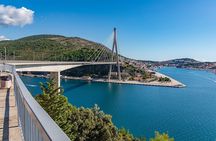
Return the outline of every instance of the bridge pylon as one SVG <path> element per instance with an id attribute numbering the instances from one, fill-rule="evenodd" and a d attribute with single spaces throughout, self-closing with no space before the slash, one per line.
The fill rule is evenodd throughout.
<path id="1" fill-rule="evenodd" d="M 116 60 L 117 64 L 117 70 L 118 80 L 120 81 L 121 80 L 121 76 L 120 63 L 118 51 L 117 40 L 117 32 L 115 27 L 114 30 L 114 35 L 113 42 L 112 51 L 111 62 L 113 62 L 114 58 L 114 53 L 116 56 L 117 62 Z M 112 70 L 112 64 L 110 64 L 108 77 L 108 81 L 110 81 Z"/>

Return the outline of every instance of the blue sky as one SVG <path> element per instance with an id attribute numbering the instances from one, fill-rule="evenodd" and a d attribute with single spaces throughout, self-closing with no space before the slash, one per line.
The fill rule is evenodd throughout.
<path id="1" fill-rule="evenodd" d="M 38 34 L 59 34 L 67 36 L 77 36 L 98 42 L 105 43 L 112 31 L 113 27 L 117 27 L 120 52 L 124 55 L 131 58 L 149 60 L 163 60 L 186 57 L 197 59 L 203 61 L 216 61 L 216 0 L 132 0 L 60 0 L 1 0 L 0 3 L 6 6 L 9 5 L 19 8 L 24 7 L 33 11 L 34 11 L 34 16 L 33 23 L 21 27 L 19 26 L 0 26 L 0 34 L 11 39 L 16 39 L 24 36 Z"/>

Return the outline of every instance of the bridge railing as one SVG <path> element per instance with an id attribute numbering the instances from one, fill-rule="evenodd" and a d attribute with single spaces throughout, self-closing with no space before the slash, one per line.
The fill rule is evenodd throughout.
<path id="1" fill-rule="evenodd" d="M 52 119 L 46 112 L 37 102 L 33 97 L 25 86 L 18 74 L 17 74 L 14 66 L 0 64 L 0 71 L 4 71 L 9 72 L 14 75 L 13 79 L 14 83 L 14 92 L 16 100 L 16 105 L 18 110 L 19 124 L 21 126 L 23 137 L 25 141 L 71 141 L 68 137 L 61 129 Z"/>

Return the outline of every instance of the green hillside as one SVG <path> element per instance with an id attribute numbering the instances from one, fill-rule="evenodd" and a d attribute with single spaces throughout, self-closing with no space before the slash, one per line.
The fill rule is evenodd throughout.
<path id="1" fill-rule="evenodd" d="M 0 57 L 3 58 L 4 56 L 4 47 L 8 48 L 7 49 L 7 59 L 26 60 L 39 60 L 60 61 L 84 61 L 105 60 L 109 60 L 111 55 L 111 51 L 107 48 L 104 45 L 76 37 L 66 37 L 58 35 L 34 35 L 36 36 L 31 36 L 23 38 L 17 40 L 5 41 L 1 41 L 0 44 Z"/>
<path id="2" fill-rule="evenodd" d="M 7 60 L 23 60 L 46 61 L 111 61 L 111 50 L 103 45 L 99 43 L 94 42 L 84 39 L 76 37 L 67 37 L 59 35 L 36 35 L 32 36 L 25 37 L 17 40 L 4 41 L 0 41 L 0 58 L 4 60 L 4 50 L 5 52 L 4 46 L 7 50 Z M 97 66 L 85 66 L 68 70 L 62 72 L 63 75 L 72 76 L 79 76 L 77 77 L 85 76 L 98 77 L 100 78 L 105 77 L 106 79 L 109 69 L 109 65 L 99 65 Z M 137 75 L 141 77 L 142 80 L 147 79 L 153 77 L 138 65 L 134 64 L 128 64 L 132 60 L 122 56 L 123 62 L 121 69 L 124 75 L 122 77 L 126 80 L 128 79 L 133 80 Z M 113 67 L 113 71 L 117 71 L 117 67 Z M 113 75 L 113 79 L 117 76 Z"/>

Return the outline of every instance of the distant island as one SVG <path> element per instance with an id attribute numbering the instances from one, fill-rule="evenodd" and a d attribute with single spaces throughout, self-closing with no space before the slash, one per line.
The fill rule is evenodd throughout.
<path id="1" fill-rule="evenodd" d="M 43 61 L 106 61 L 110 61 L 111 55 L 111 50 L 102 44 L 91 41 L 77 37 L 67 37 L 59 35 L 34 35 L 15 40 L 0 41 L 0 57 L 2 61 L 4 57 L 5 46 L 7 50 L 7 54 L 6 56 L 7 60 L 20 60 Z M 170 77 L 157 72 L 153 69 L 157 66 L 166 65 L 159 62 L 150 62 L 131 59 L 120 55 L 121 61 L 122 81 L 117 81 L 117 74 L 113 72 L 110 82 L 115 83 L 133 84 L 146 85 L 157 86 L 180 87 L 184 87 L 185 85 L 175 80 Z M 85 66 L 68 70 L 62 72 L 62 78 L 71 79 L 81 79 L 94 81 L 101 82 L 107 82 L 107 76 L 109 68 L 109 65 L 101 65 L 99 66 Z M 99 52 L 102 50 L 104 51 L 98 57 L 96 52 Z M 38 75 L 38 73 L 33 73 L 29 75 Z M 114 68 L 114 72 L 117 70 Z M 41 75 L 46 75 L 45 73 Z"/>

